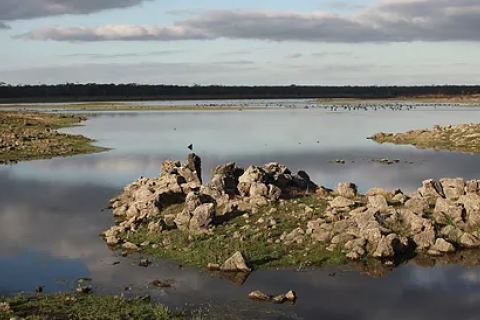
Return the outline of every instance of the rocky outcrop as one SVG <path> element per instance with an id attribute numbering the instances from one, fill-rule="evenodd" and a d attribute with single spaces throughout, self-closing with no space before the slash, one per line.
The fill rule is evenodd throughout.
<path id="1" fill-rule="evenodd" d="M 404 195 L 400 190 L 388 191 L 376 188 L 369 190 L 365 196 L 356 193 L 356 185 L 349 183 L 340 183 L 333 194 L 334 198 L 329 202 L 329 206 L 322 215 L 315 220 L 308 222 L 306 234 L 314 242 L 324 243 L 328 250 L 340 250 L 352 261 L 368 256 L 384 260 L 392 260 L 418 252 L 423 252 L 436 256 L 453 253 L 459 248 L 480 248 L 479 234 L 480 220 L 480 195 L 476 194 L 478 184 L 473 182 L 465 183 L 463 179 L 457 179 L 425 180 L 417 192 L 410 196 Z M 297 236 L 296 241 L 305 241 Z"/>
<path id="2" fill-rule="evenodd" d="M 129 242 L 129 235 L 141 229 L 152 236 L 160 235 L 158 243 L 153 244 L 152 248 L 173 248 L 171 239 L 162 235 L 176 228 L 187 233 L 189 243 L 201 239 L 230 237 L 241 242 L 251 239 L 262 239 L 262 245 L 281 245 L 287 250 L 308 250 L 315 245 L 329 251 L 339 251 L 352 261 L 368 257 L 384 261 L 396 261 L 422 253 L 437 257 L 465 249 L 480 248 L 480 182 L 476 180 L 466 182 L 461 178 L 434 180 L 425 180 L 417 191 L 408 195 L 399 190 L 391 191 L 373 187 L 364 195 L 359 193 L 356 185 L 348 182 L 339 183 L 334 190 L 316 185 L 305 172 L 300 171 L 295 176 L 287 167 L 274 162 L 261 166 L 251 166 L 244 170 L 232 162 L 218 166 L 212 170 L 212 177 L 208 185 L 202 185 L 200 159 L 192 153 L 185 163 L 169 160 L 162 162 L 162 171 L 159 176 L 151 179 L 141 178 L 124 188 L 124 193 L 110 202 L 118 224 L 102 234 L 108 244 L 132 251 L 142 250 L 144 244 Z M 209 267 L 225 272 L 251 272 L 243 255 L 239 251 L 221 266 L 213 265 Z M 297 205 L 299 199 L 315 199 L 317 203 Z M 218 226 L 231 220 L 235 221 L 226 228 Z M 225 234 L 215 234 L 220 228 Z M 277 215 L 279 210 L 283 210 L 281 216 Z M 261 216 L 255 216 L 260 210 Z"/>
<path id="3" fill-rule="evenodd" d="M 434 126 L 432 130 L 424 129 L 413 130 L 403 133 L 377 133 L 368 138 L 380 143 L 390 143 L 402 145 L 413 145 L 419 148 L 432 148 L 438 150 L 451 150 L 472 153 L 480 153 L 480 124 L 459 124 L 461 125 L 454 126 L 448 125 L 443 127 L 438 125 Z"/>

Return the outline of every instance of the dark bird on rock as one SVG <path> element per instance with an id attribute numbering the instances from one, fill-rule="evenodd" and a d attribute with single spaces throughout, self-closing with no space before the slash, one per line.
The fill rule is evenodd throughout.
<path id="1" fill-rule="evenodd" d="M 35 291 L 37 295 L 43 292 L 43 287 L 45 286 L 36 286 Z"/>
<path id="2" fill-rule="evenodd" d="M 188 145 L 188 149 L 193 150 L 193 144 L 189 144 L 191 145 Z"/>

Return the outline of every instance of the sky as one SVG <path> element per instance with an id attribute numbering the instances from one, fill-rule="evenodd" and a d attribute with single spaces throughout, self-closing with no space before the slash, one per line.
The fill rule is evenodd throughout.
<path id="1" fill-rule="evenodd" d="M 12 84 L 102 83 L 262 85 L 393 85 L 480 84 L 480 0 L 255 0 L 176 0 L 0 0 L 0 82 Z"/>

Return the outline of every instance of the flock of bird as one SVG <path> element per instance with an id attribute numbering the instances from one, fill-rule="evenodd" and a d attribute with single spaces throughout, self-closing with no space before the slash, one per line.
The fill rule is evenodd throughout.
<path id="1" fill-rule="evenodd" d="M 307 104 L 271 102 L 269 103 L 224 103 L 196 104 L 196 107 L 203 108 L 209 107 L 222 108 L 261 108 L 300 109 L 322 109 L 333 111 L 370 111 L 391 111 L 414 110 L 420 107 L 432 107 L 435 109 L 438 107 L 457 107 L 461 104 L 445 103 L 417 103 L 413 104 L 403 103 L 381 103 L 337 104 L 333 105 L 329 104 L 323 104 L 307 103 Z"/>

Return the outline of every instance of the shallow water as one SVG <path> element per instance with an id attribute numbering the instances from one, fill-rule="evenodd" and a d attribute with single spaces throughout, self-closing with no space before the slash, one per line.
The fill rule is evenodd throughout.
<path id="1" fill-rule="evenodd" d="M 186 146 L 193 142 L 195 152 L 203 158 L 204 177 L 207 181 L 211 167 L 231 160 L 242 166 L 261 165 L 272 160 L 284 163 L 294 171 L 305 169 L 314 181 L 332 188 L 340 181 L 353 181 L 364 191 L 371 187 L 400 188 L 408 193 L 419 187 L 423 179 L 460 176 L 470 179 L 479 179 L 478 155 L 418 150 L 409 146 L 379 145 L 365 138 L 378 131 L 402 131 L 439 125 L 479 122 L 480 113 L 477 109 L 426 108 L 410 111 L 332 112 L 320 109 L 236 111 L 124 112 L 96 112 L 84 125 L 63 131 L 83 134 L 98 140 L 98 144 L 114 148 L 108 152 L 62 159 L 45 160 L 0 167 L 0 294 L 12 294 L 22 291 L 32 292 L 36 285 L 44 285 L 47 292 L 71 289 L 76 278 L 91 276 L 97 292 L 122 293 L 127 286 L 132 288 L 127 294 L 150 293 L 155 299 L 173 307 L 204 308 L 242 316 L 246 319 L 406 319 L 477 319 L 480 308 L 480 268 L 457 266 L 426 268 L 410 265 L 404 266 L 379 279 L 353 272 L 339 273 L 334 277 L 329 276 L 330 270 L 299 272 L 293 271 L 255 271 L 242 286 L 203 271 L 187 267 L 179 268 L 176 262 L 161 260 L 148 268 L 136 267 L 137 257 L 122 258 L 108 249 L 98 234 L 112 225 L 111 211 L 102 211 L 110 198 L 120 193 L 124 185 L 142 176 L 153 176 L 159 173 L 161 161 L 166 158 L 185 159 L 189 151 Z M 272 294 L 283 293 L 293 288 L 300 297 L 295 307 L 253 303 L 245 298 L 250 291 L 262 290 Z M 173 289 L 146 288 L 153 279 L 165 280 L 173 279 Z M 370 161 L 379 158 L 401 159 L 401 163 L 389 166 Z M 341 166 L 327 161 L 343 158 L 347 163 Z M 224 314 L 217 319 L 229 318 Z"/>

